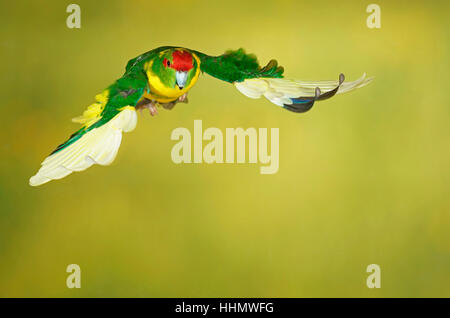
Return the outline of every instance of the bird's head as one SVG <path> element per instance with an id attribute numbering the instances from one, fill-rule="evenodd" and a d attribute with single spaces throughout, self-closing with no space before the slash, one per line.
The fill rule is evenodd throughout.
<path id="1" fill-rule="evenodd" d="M 171 88 L 177 88 L 182 90 L 189 85 L 197 70 L 198 64 L 195 58 L 188 50 L 179 48 L 171 48 L 160 53 L 153 63 L 151 67 L 153 75 L 156 75 L 165 86 Z"/>

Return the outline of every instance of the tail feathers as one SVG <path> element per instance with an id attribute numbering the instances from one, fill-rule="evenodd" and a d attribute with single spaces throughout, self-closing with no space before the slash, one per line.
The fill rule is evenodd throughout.
<path id="1" fill-rule="evenodd" d="M 344 82 L 345 78 L 343 74 L 339 75 L 339 80 L 335 81 L 304 81 L 292 80 L 281 78 L 263 78 L 249 79 L 235 83 L 236 88 L 242 93 L 248 97 L 253 98 L 259 98 L 264 95 L 268 100 L 277 105 L 294 112 L 305 112 L 312 108 L 315 101 L 319 101 L 327 99 L 337 94 L 348 92 L 367 85 L 374 79 L 371 77 L 367 78 L 365 72 L 362 77 L 357 80 L 350 82 Z"/>
<path id="2" fill-rule="evenodd" d="M 31 177 L 29 181 L 30 185 L 37 186 L 53 180 L 60 179 L 70 174 L 74 171 L 81 171 L 86 169 L 94 164 L 105 165 L 110 165 L 116 156 L 121 143 L 123 131 L 127 132 L 133 130 L 137 121 L 137 116 L 134 109 L 124 109 L 108 122 L 101 126 L 93 129 L 84 134 L 81 138 L 55 153 L 51 155 L 44 160 L 40 169 L 35 176 Z"/>

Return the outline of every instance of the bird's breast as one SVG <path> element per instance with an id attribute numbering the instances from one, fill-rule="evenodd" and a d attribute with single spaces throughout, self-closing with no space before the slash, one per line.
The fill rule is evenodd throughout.
<path id="1" fill-rule="evenodd" d="M 198 67 L 195 74 L 188 85 L 182 89 L 178 87 L 169 87 L 164 84 L 157 75 L 150 71 L 152 70 L 147 71 L 148 82 L 149 86 L 149 92 L 144 93 L 143 97 L 151 100 L 155 100 L 161 103 L 166 103 L 177 100 L 181 96 L 188 92 L 196 82 L 198 79 L 200 71 L 200 68 Z"/>

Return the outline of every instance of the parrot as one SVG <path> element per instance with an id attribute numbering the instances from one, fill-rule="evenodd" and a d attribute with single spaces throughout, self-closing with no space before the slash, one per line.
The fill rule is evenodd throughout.
<path id="1" fill-rule="evenodd" d="M 170 110 L 178 103 L 188 103 L 187 93 L 196 84 L 201 72 L 211 76 L 234 85 L 242 94 L 250 98 L 257 99 L 263 96 L 275 105 L 295 113 L 303 113 L 311 109 L 316 102 L 365 86 L 372 81 L 373 77 L 366 77 L 365 73 L 357 80 L 350 82 L 344 82 L 345 78 L 341 72 L 337 80 L 325 81 L 302 81 L 283 78 L 284 69 L 274 58 L 262 67 L 254 54 L 247 54 L 244 49 L 230 50 L 221 55 L 212 56 L 187 48 L 171 46 L 164 46 L 149 51 L 128 61 L 123 76 L 121 77 L 95 97 L 95 102 L 88 107 L 81 116 L 73 118 L 72 121 L 82 125 L 78 130 L 46 157 L 37 173 L 29 179 L 30 186 L 38 186 L 53 180 L 61 179 L 75 171 L 82 171 L 95 164 L 108 165 L 113 162 L 120 146 L 123 132 L 131 132 L 137 125 L 137 112 L 147 109 L 152 116 L 158 114 L 158 106 Z"/>

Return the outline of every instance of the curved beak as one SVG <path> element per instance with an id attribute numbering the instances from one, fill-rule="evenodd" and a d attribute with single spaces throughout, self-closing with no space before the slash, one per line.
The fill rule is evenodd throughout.
<path id="1" fill-rule="evenodd" d="M 187 80 L 188 74 L 187 72 L 176 71 L 176 83 L 180 90 L 184 88 Z"/>

